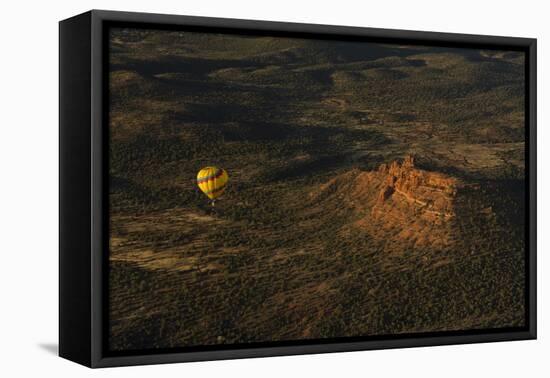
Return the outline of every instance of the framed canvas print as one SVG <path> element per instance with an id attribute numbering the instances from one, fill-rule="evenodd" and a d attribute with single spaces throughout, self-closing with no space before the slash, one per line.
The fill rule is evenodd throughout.
<path id="1" fill-rule="evenodd" d="M 536 40 L 529 39 L 99 11 L 92 11 L 60 22 L 60 356 L 91 367 L 144 364 L 527 339 L 536 338 L 535 193 Z"/>

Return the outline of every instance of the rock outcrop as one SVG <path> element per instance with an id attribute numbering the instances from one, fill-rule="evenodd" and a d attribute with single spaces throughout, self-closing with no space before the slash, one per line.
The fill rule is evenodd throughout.
<path id="1" fill-rule="evenodd" d="M 383 164 L 375 171 L 364 172 L 356 169 L 334 178 L 322 186 L 320 191 L 311 194 L 314 200 L 338 205 L 352 211 L 352 226 L 366 231 L 376 237 L 394 241 L 403 241 L 412 246 L 430 246 L 438 248 L 452 244 L 461 237 L 453 225 L 458 212 L 464 210 L 463 194 L 465 190 L 476 190 L 475 186 L 465 183 L 460 179 L 437 172 L 428 171 L 416 168 L 413 156 L 408 156 L 401 162 L 395 161 L 389 164 Z"/>

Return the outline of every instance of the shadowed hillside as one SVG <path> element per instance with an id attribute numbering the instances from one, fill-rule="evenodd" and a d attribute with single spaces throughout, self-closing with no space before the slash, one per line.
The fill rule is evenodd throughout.
<path id="1" fill-rule="evenodd" d="M 124 350 L 490 328 L 515 327 L 524 325 L 524 220 L 525 216 L 524 55 L 514 52 L 164 31 L 113 29 L 110 36 L 110 212 L 109 345 L 112 350 Z M 223 167 L 230 176 L 227 189 L 214 208 L 196 186 L 196 173 L 205 166 Z"/>

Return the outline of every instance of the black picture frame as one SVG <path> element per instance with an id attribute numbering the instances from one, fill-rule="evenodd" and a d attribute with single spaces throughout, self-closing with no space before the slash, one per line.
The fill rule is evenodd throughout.
<path id="1" fill-rule="evenodd" d="M 536 129 L 536 39 L 378 29 L 289 23 L 93 10 L 60 22 L 59 79 L 60 155 L 59 292 L 59 355 L 89 367 L 101 367 L 273 356 L 395 348 L 532 339 L 536 338 Z M 143 26 L 162 29 L 206 30 L 233 33 L 246 33 L 330 39 L 511 50 L 526 52 L 526 82 L 525 105 L 526 137 L 526 196 L 528 215 L 526 235 L 526 327 L 520 328 L 365 337 L 280 343 L 269 343 L 196 348 L 118 353 L 108 353 L 105 342 L 106 300 L 108 294 L 106 280 L 108 245 L 108 195 L 107 162 L 108 140 L 106 130 L 107 125 L 106 44 L 106 30 L 110 25 Z"/>

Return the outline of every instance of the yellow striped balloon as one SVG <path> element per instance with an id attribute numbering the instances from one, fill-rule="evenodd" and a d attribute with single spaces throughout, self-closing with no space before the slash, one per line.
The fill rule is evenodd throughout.
<path id="1" fill-rule="evenodd" d="M 224 191 L 226 187 L 228 180 L 228 176 L 227 172 L 223 169 L 212 166 L 210 166 L 202 169 L 198 172 L 197 177 L 197 183 L 201 191 L 206 195 L 212 200 L 214 200 L 220 196 Z"/>

